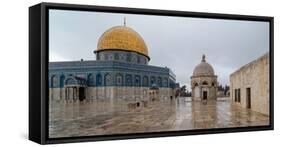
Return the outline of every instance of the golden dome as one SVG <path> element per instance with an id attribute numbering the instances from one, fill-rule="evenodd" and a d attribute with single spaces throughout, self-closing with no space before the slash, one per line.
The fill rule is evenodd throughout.
<path id="1" fill-rule="evenodd" d="M 97 49 L 96 51 L 109 50 L 116 49 L 120 50 L 131 51 L 139 53 L 148 57 L 149 58 L 148 54 L 148 50 L 146 45 L 144 41 L 140 35 L 137 32 L 130 28 L 125 26 L 116 26 L 109 29 L 105 32 L 103 34 L 100 38 L 98 42 Z"/>

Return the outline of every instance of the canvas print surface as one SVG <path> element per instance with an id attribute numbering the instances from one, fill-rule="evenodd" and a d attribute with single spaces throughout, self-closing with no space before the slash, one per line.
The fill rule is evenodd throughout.
<path id="1" fill-rule="evenodd" d="M 269 22 L 237 20 L 180 17 L 98 12 L 88 11 L 76 11 L 49 9 L 49 64 L 48 78 L 49 90 L 48 99 L 49 103 L 48 134 L 49 138 L 73 137 L 170 131 L 222 128 L 232 128 L 254 126 L 269 126 L 269 46 Z"/>

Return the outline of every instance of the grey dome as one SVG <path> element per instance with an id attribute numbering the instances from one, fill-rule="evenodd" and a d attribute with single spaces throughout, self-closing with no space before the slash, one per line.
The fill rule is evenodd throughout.
<path id="1" fill-rule="evenodd" d="M 212 66 L 208 63 L 207 63 L 205 59 L 205 54 L 204 56 L 203 54 L 201 63 L 196 66 L 193 72 L 193 76 L 209 76 L 209 75 L 213 76 L 214 74 L 214 70 Z"/>

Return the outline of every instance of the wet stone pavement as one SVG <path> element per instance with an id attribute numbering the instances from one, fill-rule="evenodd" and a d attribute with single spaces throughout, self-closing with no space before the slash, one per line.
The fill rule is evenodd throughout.
<path id="1" fill-rule="evenodd" d="M 216 101 L 192 102 L 190 98 L 180 98 L 175 100 L 149 101 L 146 103 L 141 103 L 140 106 L 132 105 L 133 102 L 123 101 L 125 100 L 111 101 L 98 100 L 86 102 L 51 102 L 49 106 L 49 138 L 102 135 L 130 133 L 153 132 L 164 131 L 187 130 L 200 129 L 217 128 L 240 127 L 252 126 L 269 125 L 269 117 L 260 113 L 239 107 L 231 103 L 230 98 L 220 98 Z"/>

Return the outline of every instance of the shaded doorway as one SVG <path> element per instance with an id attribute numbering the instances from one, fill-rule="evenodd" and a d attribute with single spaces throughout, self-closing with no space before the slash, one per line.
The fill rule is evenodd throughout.
<path id="1" fill-rule="evenodd" d="M 79 87 L 79 100 L 82 101 L 85 99 L 85 88 L 83 87 Z"/>
<path id="2" fill-rule="evenodd" d="M 206 100 L 207 98 L 207 91 L 203 91 L 203 100 Z"/>
<path id="3" fill-rule="evenodd" d="M 251 107 L 251 89 L 250 88 L 246 88 L 246 105 L 248 106 L 246 106 L 249 110 Z"/>

